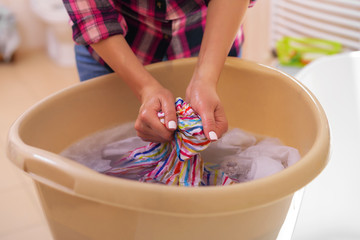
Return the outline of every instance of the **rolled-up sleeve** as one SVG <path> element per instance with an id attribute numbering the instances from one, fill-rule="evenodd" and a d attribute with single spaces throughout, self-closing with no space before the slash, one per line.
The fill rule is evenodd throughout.
<path id="1" fill-rule="evenodd" d="M 118 11 L 116 9 L 112 0 L 63 0 L 63 2 L 72 22 L 73 38 L 76 43 L 82 45 L 89 45 L 100 41 L 109 37 L 110 36 L 118 34 L 126 35 L 127 31 L 127 24 L 122 14 Z"/>

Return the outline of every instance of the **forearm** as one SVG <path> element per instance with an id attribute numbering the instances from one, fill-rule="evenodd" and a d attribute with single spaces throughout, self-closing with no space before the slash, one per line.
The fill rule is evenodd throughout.
<path id="1" fill-rule="evenodd" d="M 242 21 L 249 3 L 249 0 L 211 0 L 208 7 L 207 16 L 207 21 L 199 55 L 198 62 L 194 74 L 193 81 L 198 80 L 207 81 L 208 84 L 216 85 L 218 79 L 227 56 L 230 50 L 236 35 L 239 30 Z"/>
<path id="2" fill-rule="evenodd" d="M 141 100 L 142 92 L 147 88 L 153 87 L 157 87 L 160 85 L 150 74 L 143 66 L 141 62 L 137 58 L 127 43 L 125 39 L 122 35 L 115 35 L 96 43 L 91 45 L 94 49 L 115 72 L 122 78 L 133 91 L 137 97 Z"/>

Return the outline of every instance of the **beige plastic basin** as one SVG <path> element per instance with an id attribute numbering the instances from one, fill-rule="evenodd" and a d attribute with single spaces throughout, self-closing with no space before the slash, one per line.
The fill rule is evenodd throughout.
<path id="1" fill-rule="evenodd" d="M 139 103 L 126 85 L 114 74 L 91 80 L 66 89 L 40 102 L 25 113 L 15 122 L 10 131 L 8 145 L 8 157 L 18 167 L 34 179 L 51 231 L 55 239 L 66 240 L 99 239 L 217 239 L 246 239 L 267 240 L 276 238 L 285 218 L 294 192 L 303 187 L 318 175 L 326 165 L 329 149 L 329 130 L 327 120 L 322 108 L 312 94 L 298 82 L 289 76 L 268 67 L 234 58 L 229 58 L 224 67 L 218 88 L 231 127 L 237 127 L 257 134 L 278 137 L 286 144 L 298 148 L 303 158 L 294 165 L 281 172 L 259 180 L 223 187 L 206 187 L 190 188 L 143 183 L 103 175 L 57 154 L 76 141 L 92 133 L 123 123 L 135 120 L 138 112 Z M 191 76 L 196 60 L 192 58 L 149 65 L 148 70 L 165 86 L 172 90 L 175 97 L 184 95 L 187 83 Z"/>

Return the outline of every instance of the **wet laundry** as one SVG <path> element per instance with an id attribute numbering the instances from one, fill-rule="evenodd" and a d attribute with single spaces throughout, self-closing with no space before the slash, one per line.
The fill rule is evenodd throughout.
<path id="1" fill-rule="evenodd" d="M 224 185 L 249 181 L 269 176 L 281 171 L 297 162 L 300 158 L 299 150 L 282 144 L 278 138 L 261 137 L 260 140 L 254 135 L 237 128 L 231 129 L 215 142 L 210 142 L 204 135 L 200 118 L 185 101 L 179 98 L 176 102 L 178 121 L 178 128 L 175 132 L 174 141 L 167 143 L 150 143 L 142 141 L 136 134 L 131 123 L 120 126 L 97 133 L 74 144 L 60 154 L 74 160 L 104 174 L 124 178 L 146 182 L 153 182 L 172 185 L 191 186 Z"/>

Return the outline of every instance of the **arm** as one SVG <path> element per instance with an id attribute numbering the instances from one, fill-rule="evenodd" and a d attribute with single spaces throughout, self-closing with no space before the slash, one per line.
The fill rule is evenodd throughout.
<path id="1" fill-rule="evenodd" d="M 171 93 L 160 85 L 145 69 L 134 54 L 125 40 L 123 36 L 127 34 L 127 24 L 124 17 L 116 8 L 115 3 L 109 0 L 100 1 L 94 0 L 62 0 L 73 23 L 73 40 L 79 44 L 86 45 L 91 45 L 95 50 L 114 70 L 130 87 L 142 103 L 138 117 L 135 124 L 138 135 L 145 140 L 157 142 L 167 141 L 171 139 L 173 128 L 176 127 L 176 117 L 174 103 L 174 99 Z M 157 112 L 161 110 L 165 113 L 165 123 L 168 128 L 161 124 L 157 116 Z"/>
<path id="2" fill-rule="evenodd" d="M 94 49 L 107 63 L 128 85 L 142 103 L 138 117 L 135 123 L 135 128 L 139 136 L 144 140 L 158 142 L 162 142 L 170 140 L 172 137 L 172 133 L 176 127 L 176 116 L 174 104 L 174 98 L 171 92 L 163 87 L 158 81 L 154 79 L 137 58 L 122 35 L 115 35 L 91 45 Z M 161 109 L 165 114 L 165 123 L 168 128 L 165 127 L 159 120 L 157 114 Z"/>
<path id="3" fill-rule="evenodd" d="M 222 69 L 235 37 L 239 29 L 250 0 L 211 0 L 208 7 L 206 25 L 197 64 L 192 78 L 186 92 L 186 99 L 192 106 L 197 113 L 201 116 L 205 133 L 208 139 L 215 140 L 227 131 L 227 122 L 225 113 L 216 92 L 216 86 Z"/>

